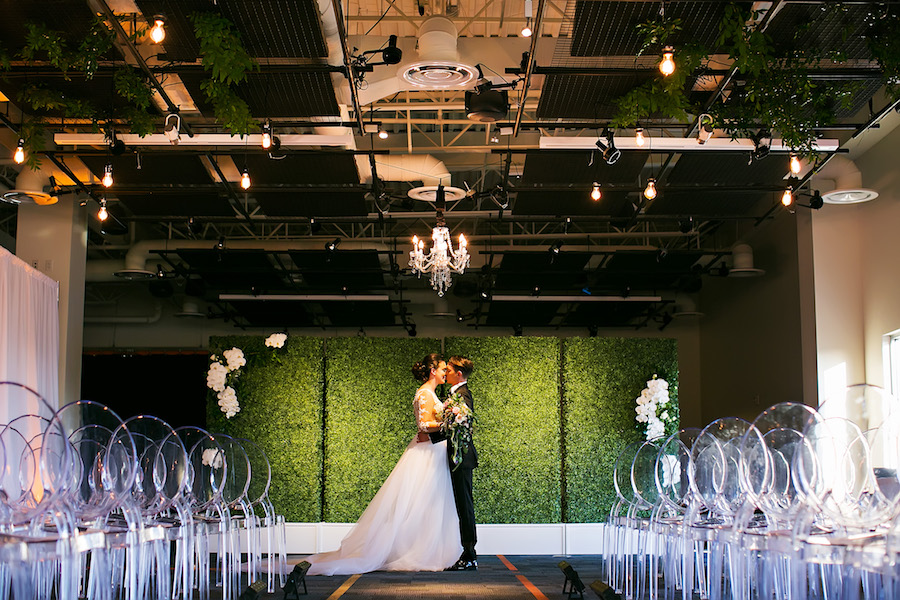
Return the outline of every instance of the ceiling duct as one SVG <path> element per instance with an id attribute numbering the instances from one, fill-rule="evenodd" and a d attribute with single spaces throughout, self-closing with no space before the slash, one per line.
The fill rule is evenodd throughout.
<path id="1" fill-rule="evenodd" d="M 458 88 L 467 86 L 476 80 L 478 73 L 477 67 L 460 62 L 457 47 L 458 31 L 454 23 L 444 16 L 437 15 L 429 18 L 423 23 L 418 32 L 418 60 L 401 66 L 399 73 L 400 78 L 418 88 L 431 89 Z"/>
<path id="2" fill-rule="evenodd" d="M 753 251 L 751 246 L 747 244 L 741 243 L 735 245 L 732 249 L 732 266 L 728 273 L 728 277 L 754 277 L 764 275 L 766 271 L 754 267 Z"/>
<path id="3" fill-rule="evenodd" d="M 823 202 L 830 204 L 856 204 L 869 201 L 878 197 L 878 192 L 863 187 L 861 173 L 853 161 L 846 157 L 838 155 L 833 155 L 823 168 L 816 174 L 815 179 L 833 180 L 835 189 L 822 195 Z"/>
<path id="4" fill-rule="evenodd" d="M 48 194 L 43 190 L 51 188 L 50 181 L 50 174 L 43 168 L 36 170 L 26 167 L 17 176 L 14 189 L 4 192 L 0 198 L 4 202 L 16 205 L 21 204 L 52 205 L 58 201 L 58 197 Z"/>

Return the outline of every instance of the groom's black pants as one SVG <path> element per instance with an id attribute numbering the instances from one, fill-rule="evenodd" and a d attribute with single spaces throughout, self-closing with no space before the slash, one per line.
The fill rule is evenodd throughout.
<path id="1" fill-rule="evenodd" d="M 463 550 L 462 558 L 466 560 L 475 560 L 477 556 L 475 550 L 475 546 L 477 542 L 473 495 L 473 469 L 461 465 L 455 470 L 451 470 L 452 486 L 459 520 L 461 539 Z"/>

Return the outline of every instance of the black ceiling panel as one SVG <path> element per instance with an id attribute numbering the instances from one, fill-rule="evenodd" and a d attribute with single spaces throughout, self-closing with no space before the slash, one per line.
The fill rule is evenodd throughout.
<path id="1" fill-rule="evenodd" d="M 580 303 L 577 308 L 566 316 L 564 324 L 568 326 L 599 327 L 628 327 L 640 324 L 648 313 L 654 310 L 656 303 L 648 302 L 625 301 L 621 302 L 588 302 Z"/>
<path id="2" fill-rule="evenodd" d="M 230 301 L 229 305 L 244 319 L 253 327 L 271 327 L 276 328 L 318 326 L 306 307 L 307 303 L 300 301 L 245 300 L 247 301 Z"/>
<path id="3" fill-rule="evenodd" d="M 345 191 L 327 188 L 320 190 L 305 191 L 289 190 L 274 192 L 256 193 L 255 198 L 264 213 L 271 217 L 326 217 L 349 216 L 363 216 L 367 214 L 364 198 L 364 194 L 361 190 Z"/>
<path id="4" fill-rule="evenodd" d="M 531 326 L 548 326 L 558 312 L 561 305 L 561 302 L 527 302 L 505 301 L 491 301 L 485 324 L 489 326 L 515 327 L 520 326 L 526 327 Z"/>
<path id="5" fill-rule="evenodd" d="M 267 252 L 251 250 L 229 250 L 227 248 L 222 251 L 212 250 L 183 249 L 177 251 L 178 257 L 188 265 L 192 273 L 198 274 L 209 289 L 239 293 L 256 293 L 263 294 L 283 291 L 290 288 L 283 273 L 277 270 Z"/>
<path id="6" fill-rule="evenodd" d="M 164 217 L 169 216 L 192 217 L 225 217 L 234 216 L 235 212 L 226 198 L 215 193 L 203 192 L 183 192 L 169 193 L 148 192 L 133 195 L 119 194 L 120 201 L 136 216 L 157 216 Z"/>
<path id="7" fill-rule="evenodd" d="M 595 201 L 590 198 L 590 186 L 581 185 L 576 190 L 565 190 L 543 191 L 538 188 L 518 191 L 514 205 L 513 214 L 518 215 L 541 215 L 562 217 L 569 216 L 600 216 L 621 217 L 629 215 L 633 212 L 628 193 L 605 190 L 600 201 Z"/>
<path id="8" fill-rule="evenodd" d="M 608 75 L 551 74 L 546 76 L 539 100 L 536 114 L 539 119 L 605 119 L 616 111 L 615 101 L 622 96 L 651 77 L 649 70 L 646 74 Z"/>
<path id="9" fill-rule="evenodd" d="M 166 20 L 166 37 L 162 44 L 164 52 L 163 58 L 170 61 L 183 61 L 192 62 L 199 58 L 200 54 L 199 44 L 194 34 L 193 24 L 189 17 L 192 13 L 212 10 L 215 6 L 207 0 L 135 0 L 142 14 L 149 19 L 158 14 L 163 15 Z"/>
<path id="10" fill-rule="evenodd" d="M 718 25 L 724 14 L 725 2 L 697 2 L 670 0 L 664 3 L 656 1 L 613 1 L 583 0 L 576 3 L 572 37 L 571 56 L 636 56 L 641 49 L 643 37 L 639 31 L 638 26 L 661 18 L 661 7 L 665 5 L 665 18 L 670 19 L 680 19 L 682 28 L 670 40 L 671 45 L 677 46 L 692 42 L 711 49 L 719 33 Z"/>
<path id="11" fill-rule="evenodd" d="M 395 318 L 390 301 L 383 302 L 323 302 L 322 307 L 333 327 L 367 327 L 390 326 L 395 324 Z"/>
<path id="12" fill-rule="evenodd" d="M 253 183 L 259 185 L 276 184 L 327 185 L 337 187 L 343 185 L 359 185 L 359 177 L 353 153 L 334 152 L 316 153 L 288 155 L 278 160 L 272 160 L 261 154 L 251 154 L 242 159 L 235 159 L 240 166 L 246 164 L 253 178 Z"/>
<path id="13" fill-rule="evenodd" d="M 587 273 L 583 270 L 591 257 L 591 253 L 570 252 L 552 253 L 548 251 L 541 252 L 511 252 L 505 253 L 494 282 L 493 292 L 518 291 L 529 293 L 536 286 L 544 293 L 576 290 L 584 286 L 587 280 Z"/>
<path id="14" fill-rule="evenodd" d="M 766 31 L 773 41 L 792 48 L 815 52 L 837 51 L 849 59 L 870 59 L 870 54 L 866 37 L 869 31 L 867 22 L 870 13 L 877 9 L 871 5 L 847 3 L 827 2 L 821 3 L 785 2 L 772 19 Z"/>
<path id="15" fill-rule="evenodd" d="M 665 183 L 671 184 L 724 185 L 731 187 L 762 185 L 776 185 L 783 181 L 789 170 L 789 154 L 772 154 L 762 160 L 749 161 L 749 154 L 741 152 L 717 153 L 703 152 L 699 153 L 681 155 L 677 163 L 667 177 Z"/>
<path id="16" fill-rule="evenodd" d="M 526 157 L 522 180 L 522 184 L 546 184 L 550 183 L 569 184 L 584 184 L 589 195 L 590 185 L 594 180 L 602 184 L 637 185 L 639 175 L 650 154 L 646 152 L 632 151 L 623 152 L 619 160 L 611 166 L 602 159 L 599 150 L 593 153 L 589 151 L 529 151 Z"/>
<path id="17" fill-rule="evenodd" d="M 675 288 L 689 278 L 693 278 L 697 276 L 692 271 L 692 267 L 704 254 L 700 252 L 636 251 L 621 251 L 612 254 L 608 260 L 599 268 L 591 285 L 592 290 L 602 290 L 612 293 L 622 292 L 626 287 L 633 291 L 640 290 L 662 292 L 663 290 Z"/>
<path id="18" fill-rule="evenodd" d="M 780 197 L 781 193 L 777 192 L 753 190 L 735 190 L 711 191 L 698 189 L 697 191 L 685 190 L 672 190 L 662 191 L 646 210 L 647 215 L 665 215 L 707 217 L 713 218 L 717 217 L 757 215 L 757 207 L 765 204 L 766 200 L 777 202 Z"/>
<path id="19" fill-rule="evenodd" d="M 208 185 L 213 183 L 206 169 L 197 156 L 186 156 L 174 154 L 142 154 L 139 161 L 133 153 L 124 155 L 107 157 L 94 155 L 81 156 L 79 157 L 98 179 L 102 177 L 105 165 L 109 163 L 113 165 L 114 189 L 116 184 L 129 185 L 139 185 L 180 184 L 191 185 L 204 184 Z"/>
<path id="20" fill-rule="evenodd" d="M 384 288 L 384 278 L 378 252 L 374 250 L 342 250 L 338 248 L 335 252 L 320 250 L 290 252 L 290 256 L 302 275 L 304 284 L 311 288 L 340 292 L 345 286 L 348 293 L 355 293 L 369 289 L 377 289 Z"/>
<path id="21" fill-rule="evenodd" d="M 26 40 L 26 23 L 41 24 L 52 30 L 62 32 L 67 39 L 74 41 L 75 47 L 89 32 L 95 16 L 87 3 L 68 0 L 39 0 L 17 1 L 8 0 L 0 3 L 0 38 L 6 51 L 16 50 L 25 46 Z M 108 59 L 120 59 L 121 57 L 115 48 L 101 58 Z M 39 54 L 34 58 L 41 59 L 45 57 Z"/>

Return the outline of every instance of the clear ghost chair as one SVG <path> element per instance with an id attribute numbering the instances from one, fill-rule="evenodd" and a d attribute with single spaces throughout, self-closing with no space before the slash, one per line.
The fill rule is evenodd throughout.
<path id="1" fill-rule="evenodd" d="M 661 560 L 666 597 L 674 598 L 675 590 L 681 586 L 681 561 L 685 557 L 684 536 L 684 517 L 690 501 L 691 490 L 690 483 L 691 450 L 701 431 L 697 428 L 683 428 L 670 436 L 660 444 L 654 471 L 654 481 L 660 501 L 651 518 L 653 529 L 657 532 L 656 551 L 651 560 Z M 650 593 L 651 600 L 658 598 L 658 579 L 652 575 L 659 570 L 651 564 Z"/>
<path id="2" fill-rule="evenodd" d="M 123 588 L 125 597 L 129 599 L 142 598 L 142 559 L 144 531 L 140 510 L 132 495 L 135 478 L 138 470 L 136 449 L 132 435 L 119 416 L 105 405 L 88 400 L 80 400 L 61 407 L 54 416 L 52 422 L 57 423 L 65 432 L 76 459 L 74 463 L 80 474 L 77 486 L 73 487 L 65 497 L 65 501 L 74 515 L 80 528 L 89 533 L 102 533 L 104 538 L 79 538 L 80 558 L 85 559 L 90 551 L 90 570 L 87 588 L 88 598 L 109 599 L 118 589 Z"/>
<path id="3" fill-rule="evenodd" d="M 230 436 L 218 433 L 214 435 L 225 451 L 225 460 L 228 465 L 227 473 L 222 492 L 223 508 L 222 512 L 226 527 L 224 537 L 220 539 L 220 569 L 223 579 L 230 577 L 229 588 L 233 590 L 239 589 L 240 584 L 242 548 L 241 543 L 241 523 L 247 532 L 248 544 L 248 566 L 251 571 L 256 568 L 253 556 L 259 552 L 255 546 L 256 536 L 256 522 L 248 501 L 248 493 L 251 477 L 251 465 L 247 454 L 239 442 Z M 241 520 L 235 516 L 238 509 L 242 515 Z"/>
<path id="4" fill-rule="evenodd" d="M 619 454 L 614 464 L 613 481 L 618 500 L 611 508 L 605 535 L 607 539 L 604 545 L 606 552 L 604 559 L 607 570 L 607 579 L 618 594 L 632 589 L 632 582 L 627 580 L 634 575 L 631 571 L 632 557 L 636 549 L 633 529 L 636 506 L 640 501 L 636 498 L 631 481 L 631 466 L 638 451 L 645 441 L 639 440 L 627 444 Z"/>
<path id="5" fill-rule="evenodd" d="M 187 450 L 188 462 L 186 493 L 174 504 L 186 532 L 176 545 L 176 573 L 185 570 L 190 573 L 190 588 L 180 588 L 180 579 L 176 577 L 173 595 L 182 594 L 185 598 L 189 596 L 191 589 L 199 589 L 200 600 L 208 600 L 210 593 L 210 533 L 214 532 L 221 536 L 221 527 L 225 526 L 221 519 L 222 507 L 222 493 L 228 470 L 225 451 L 222 446 L 213 435 L 198 427 L 186 426 L 175 430 Z M 223 590 L 223 597 L 230 597 L 232 590 Z M 211 513 L 216 513 L 216 518 L 210 518 Z"/>
<path id="6" fill-rule="evenodd" d="M 132 492 L 133 499 L 139 508 L 145 524 L 144 540 L 150 551 L 142 553 L 141 578 L 144 595 L 154 598 L 171 598 L 170 551 L 170 542 L 183 536 L 182 527 L 177 527 L 177 521 L 167 517 L 167 512 L 186 490 L 187 478 L 187 453 L 182 442 L 173 429 L 164 421 L 154 416 L 140 415 L 126 420 L 125 424 L 132 435 L 137 453 L 138 467 Z M 190 583 L 183 568 L 176 576 L 182 578 L 182 584 Z"/>
<path id="7" fill-rule="evenodd" d="M 695 539 L 709 540 L 708 578 L 710 598 L 735 597 L 731 583 L 737 575 L 732 570 L 737 567 L 731 559 L 735 551 L 732 529 L 735 515 L 744 503 L 744 495 L 739 480 L 740 444 L 751 425 L 748 421 L 735 417 L 725 417 L 712 422 L 701 431 L 691 448 L 690 476 L 689 481 L 691 490 L 684 520 L 685 525 L 686 547 Z M 688 582 L 684 584 L 686 590 L 691 588 L 692 571 L 690 557 L 686 556 L 683 573 Z"/>
<path id="8" fill-rule="evenodd" d="M 27 386 L 14 382 L 0 382 L 0 404 L 21 406 L 34 412 L 18 416 L 5 425 L 0 425 L 0 440 L 6 451 L 5 469 L 0 473 L 0 531 L 5 537 L 7 551 L 0 562 L 0 581 L 6 582 L 0 588 L 0 599 L 12 589 L 15 598 L 50 597 L 53 586 L 60 597 L 77 595 L 73 554 L 74 520 L 60 500 L 73 484 L 72 466 L 73 456 L 64 431 L 52 421 L 53 409 L 39 394 Z"/>
<path id="9" fill-rule="evenodd" d="M 249 496 L 251 507 L 259 507 L 264 516 L 263 526 L 266 541 L 263 549 L 261 530 L 258 547 L 266 556 L 267 593 L 274 593 L 277 580 L 278 587 L 284 587 L 287 568 L 285 529 L 285 519 L 276 513 L 268 494 L 271 482 L 271 465 L 265 452 L 260 446 L 248 439 L 236 438 L 246 452 L 251 465 L 251 474 Z M 260 555 L 258 571 L 249 570 L 255 580 L 262 576 L 262 561 Z"/>
<path id="10" fill-rule="evenodd" d="M 630 565 L 631 578 L 626 573 L 626 582 L 631 582 L 631 590 L 626 585 L 626 598 L 644 598 L 644 583 L 649 579 L 653 581 L 652 589 L 656 589 L 657 569 L 656 558 L 657 554 L 656 541 L 658 534 L 653 523 L 662 503 L 661 497 L 656 484 L 656 470 L 660 449 L 664 441 L 662 438 L 644 442 L 638 449 L 632 461 L 630 472 L 630 478 L 635 500 L 635 512 L 632 524 L 637 543 L 636 552 L 628 554 L 627 560 L 636 561 Z M 636 511 L 650 511 L 650 518 L 640 518 Z"/>
<path id="11" fill-rule="evenodd" d="M 774 405 L 758 416 L 742 439 L 740 449 L 740 481 L 747 499 L 737 514 L 734 527 L 739 536 L 740 546 L 739 558 L 742 576 L 740 584 L 755 582 L 752 588 L 742 588 L 742 592 L 751 589 L 763 597 L 789 598 L 791 591 L 791 577 L 796 571 L 790 560 L 796 559 L 791 532 L 794 522 L 807 507 L 806 500 L 791 467 L 795 457 L 803 448 L 804 430 L 823 419 L 816 410 L 803 404 L 786 402 Z M 762 519 L 757 515 L 757 511 L 762 511 Z"/>

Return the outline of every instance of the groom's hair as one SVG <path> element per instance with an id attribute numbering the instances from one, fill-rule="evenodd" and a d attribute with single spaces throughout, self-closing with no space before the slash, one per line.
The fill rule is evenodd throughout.
<path id="1" fill-rule="evenodd" d="M 449 364 L 453 366 L 456 371 L 462 374 L 465 379 L 468 379 L 474 368 L 473 362 L 469 358 L 458 356 L 452 356 L 449 361 Z"/>

